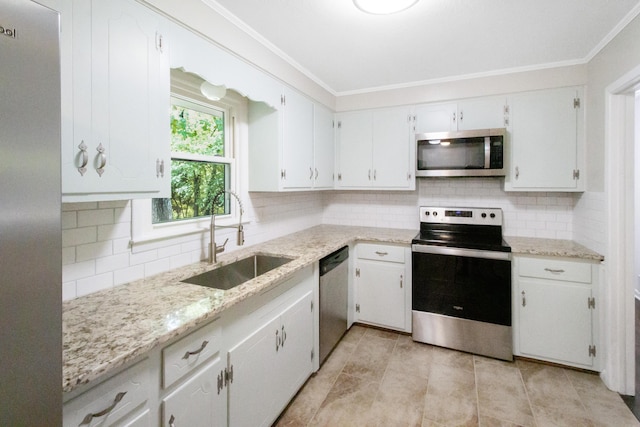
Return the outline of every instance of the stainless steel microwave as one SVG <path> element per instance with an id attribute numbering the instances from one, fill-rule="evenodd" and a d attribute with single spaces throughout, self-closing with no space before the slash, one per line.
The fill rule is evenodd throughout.
<path id="1" fill-rule="evenodd" d="M 506 128 L 486 129 L 451 132 L 426 133 L 416 134 L 416 158 L 417 162 L 416 177 L 447 177 L 470 176 L 502 176 L 506 175 L 505 154 Z"/>

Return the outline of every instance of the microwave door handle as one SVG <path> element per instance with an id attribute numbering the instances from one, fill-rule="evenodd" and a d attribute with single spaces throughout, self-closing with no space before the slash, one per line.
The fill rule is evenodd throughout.
<path id="1" fill-rule="evenodd" d="M 490 168 L 490 164 L 491 144 L 490 137 L 485 135 L 484 140 L 484 155 L 485 153 L 484 162 L 484 169 L 488 169 Z"/>

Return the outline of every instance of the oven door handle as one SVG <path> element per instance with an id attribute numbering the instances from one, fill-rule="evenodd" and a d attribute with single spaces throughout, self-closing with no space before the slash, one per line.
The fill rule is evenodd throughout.
<path id="1" fill-rule="evenodd" d="M 417 244 L 413 244 L 412 247 L 413 252 L 429 254 L 443 255 L 467 257 L 511 261 L 511 253 L 507 252 L 480 250 L 437 246 Z"/>

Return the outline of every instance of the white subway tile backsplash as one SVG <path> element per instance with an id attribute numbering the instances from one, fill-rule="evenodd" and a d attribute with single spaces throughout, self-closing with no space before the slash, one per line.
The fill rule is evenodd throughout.
<path id="1" fill-rule="evenodd" d="M 471 178 L 467 179 L 418 179 L 416 191 L 344 191 L 277 193 L 250 193 L 243 198 L 245 210 L 245 236 L 247 244 L 258 243 L 322 223 L 362 226 L 419 229 L 418 207 L 424 205 L 474 207 L 498 207 L 504 210 L 504 235 L 569 239 L 573 238 L 595 250 L 603 240 L 602 197 L 599 193 L 542 193 L 504 192 L 502 179 L 493 178 Z M 63 298 L 68 299 L 113 286 L 122 284 L 205 259 L 208 255 L 208 234 L 204 233 L 161 241 L 142 247 L 133 252 L 130 246 L 131 236 L 131 203 L 127 201 L 63 204 Z M 228 252 L 235 248 L 233 230 L 220 230 L 219 238 L 229 237 Z"/>
<path id="2" fill-rule="evenodd" d="M 93 276 L 89 278 L 81 279 L 77 280 L 76 287 L 77 291 L 77 296 L 81 296 L 96 292 L 113 287 L 113 272 L 108 272 L 106 273 L 100 274 Z"/>
<path id="3" fill-rule="evenodd" d="M 89 260 L 111 255 L 113 254 L 113 249 L 111 241 L 103 241 L 101 242 L 78 245 L 76 247 L 76 260 L 77 262 Z"/>
<path id="4" fill-rule="evenodd" d="M 105 225 L 101 225 L 97 227 L 98 237 L 98 241 L 111 240 L 117 238 L 123 238 L 131 236 L 131 223 L 130 222 L 126 223 L 121 223 Z"/>
<path id="5" fill-rule="evenodd" d="M 95 260 L 89 260 L 91 261 L 78 262 L 71 264 L 63 265 L 62 269 L 63 273 L 63 282 L 77 280 L 83 278 L 91 277 L 95 275 Z"/>
<path id="6" fill-rule="evenodd" d="M 97 209 L 95 210 L 90 210 L 78 211 L 77 216 L 78 227 L 84 227 L 101 225 L 114 223 L 114 209 Z"/>
<path id="7" fill-rule="evenodd" d="M 77 213 L 76 211 L 73 211 L 69 212 L 62 212 L 61 215 L 61 226 L 63 230 L 76 228 L 78 227 L 77 222 Z"/>
<path id="8" fill-rule="evenodd" d="M 96 259 L 96 273 L 99 274 L 101 273 L 123 269 L 129 266 L 129 255 L 125 253 L 116 255 L 103 257 Z"/>
<path id="9" fill-rule="evenodd" d="M 114 271 L 114 285 L 120 285 L 126 283 L 144 278 L 144 264 L 132 266 Z"/>
<path id="10" fill-rule="evenodd" d="M 66 265 L 71 264 L 76 262 L 76 248 L 72 246 L 73 247 L 62 248 L 62 265 Z"/>
<path id="11" fill-rule="evenodd" d="M 97 241 L 97 231 L 96 227 L 84 227 L 82 228 L 77 228 L 65 230 L 62 230 L 62 244 L 63 248 L 66 247 L 77 246 L 83 244 L 91 243 Z"/>

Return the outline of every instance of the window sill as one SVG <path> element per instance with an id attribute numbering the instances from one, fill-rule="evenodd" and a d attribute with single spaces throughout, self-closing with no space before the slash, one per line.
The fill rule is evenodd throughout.
<path id="1" fill-rule="evenodd" d="M 132 253 L 138 253 L 160 248 L 166 247 L 168 241 L 175 240 L 174 244 L 177 244 L 192 240 L 191 236 L 200 234 L 208 244 L 209 242 L 208 234 L 210 231 L 210 219 L 195 221 L 183 224 L 168 224 L 156 226 L 152 233 L 144 234 L 135 237 L 130 240 L 129 245 Z M 238 220 L 233 218 L 216 219 L 216 226 L 226 227 L 238 225 Z M 247 220 L 243 220 L 241 224 L 245 225 L 251 222 Z"/>

